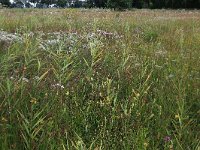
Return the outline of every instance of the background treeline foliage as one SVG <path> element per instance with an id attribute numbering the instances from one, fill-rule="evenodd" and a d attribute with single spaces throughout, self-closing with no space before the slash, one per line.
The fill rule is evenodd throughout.
<path id="1" fill-rule="evenodd" d="M 200 8 L 200 0 L 87 0 L 83 1 L 79 0 L 28 0 L 28 2 L 35 2 L 49 5 L 52 4 L 57 4 L 57 6 L 62 7 L 86 7 L 93 8 L 91 7 L 104 8 L 115 8 L 119 9 L 134 8 L 155 8 L 153 9 L 159 8 L 157 9 L 166 8 L 173 8 L 171 9 L 186 8 L 190 9 L 193 8 Z M 9 0 L 0 0 L 0 2 L 1 4 L 9 6 L 10 3 Z M 16 2 L 23 1 L 25 0 L 14 0 Z"/>

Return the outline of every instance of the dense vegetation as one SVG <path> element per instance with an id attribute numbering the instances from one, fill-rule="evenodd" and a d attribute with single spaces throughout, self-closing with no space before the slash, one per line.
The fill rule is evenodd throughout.
<path id="1" fill-rule="evenodd" d="M 200 110 L 200 31 L 200 11 L 150 11 L 142 10 L 138 11 L 114 12 L 107 10 L 90 10 L 56 9 L 50 10 L 24 9 L 0 10 L 0 33 L 4 34 L 8 33 L 21 38 L 17 41 L 6 41 L 1 36 L 0 50 L 0 149 L 71 149 L 117 150 L 121 149 L 132 150 L 154 149 L 179 150 L 199 150 Z"/>
<path id="2" fill-rule="evenodd" d="M 35 2 L 49 5 L 50 4 L 56 4 L 61 7 L 65 7 L 67 5 L 65 4 L 70 4 L 71 7 L 90 7 L 111 8 L 116 8 L 120 9 L 129 8 L 171 8 L 175 9 L 180 8 L 200 8 L 200 0 L 86 0 L 86 3 L 83 3 L 79 0 L 28 0 L 27 2 L 33 2 L 35 3 Z M 8 6 L 9 6 L 9 0 L 0 0 L 0 3 L 4 4 Z M 23 2 L 24 1 L 25 2 L 25 0 L 15 0 L 15 2 L 21 1 Z"/>

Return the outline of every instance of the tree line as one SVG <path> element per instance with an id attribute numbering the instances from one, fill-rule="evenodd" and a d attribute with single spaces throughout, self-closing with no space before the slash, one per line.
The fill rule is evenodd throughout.
<path id="1" fill-rule="evenodd" d="M 200 0 L 91 0 L 94 4 L 97 7 L 101 7 L 126 8 L 147 8 L 158 9 L 167 8 L 176 9 L 183 8 L 187 9 L 196 8 L 200 8 Z"/>
<path id="2" fill-rule="evenodd" d="M 187 9 L 200 8 L 200 0 L 86 0 L 85 2 L 78 0 L 28 0 L 28 2 L 39 3 L 44 4 L 50 5 L 51 4 L 55 4 L 60 7 L 81 7 L 94 8 L 92 7 L 101 8 L 109 8 L 120 9 L 139 8 L 147 8 L 158 9 L 167 8 L 176 9 L 183 8 Z M 8 6 L 10 5 L 10 1 L 8 0 L 0 0 L 0 4 L 1 3 Z M 20 2 L 23 0 L 15 0 L 15 2 Z"/>

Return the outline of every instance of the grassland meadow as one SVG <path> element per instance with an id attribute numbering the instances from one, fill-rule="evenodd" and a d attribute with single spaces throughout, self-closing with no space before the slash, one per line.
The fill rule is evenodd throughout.
<path id="1" fill-rule="evenodd" d="M 24 149 L 37 150 L 87 150 L 200 150 L 200 10 L 133 10 L 120 12 L 103 9 L 0 9 L 0 150 L 20 150 Z"/>

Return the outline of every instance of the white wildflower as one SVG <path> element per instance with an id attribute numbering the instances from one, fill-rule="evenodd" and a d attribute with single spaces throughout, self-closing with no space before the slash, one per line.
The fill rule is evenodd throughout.
<path id="1" fill-rule="evenodd" d="M 29 81 L 30 80 L 26 78 L 24 77 L 23 76 L 22 81 L 23 81 L 28 83 Z"/>
<path id="2" fill-rule="evenodd" d="M 55 88 L 59 88 L 63 89 L 66 88 L 64 86 L 58 83 L 51 86 Z"/>
<path id="3" fill-rule="evenodd" d="M 174 76 L 174 74 L 171 74 L 167 77 L 169 78 L 173 78 Z"/>
<path id="4" fill-rule="evenodd" d="M 32 78 L 35 80 L 39 80 L 39 76 L 36 76 Z"/>

